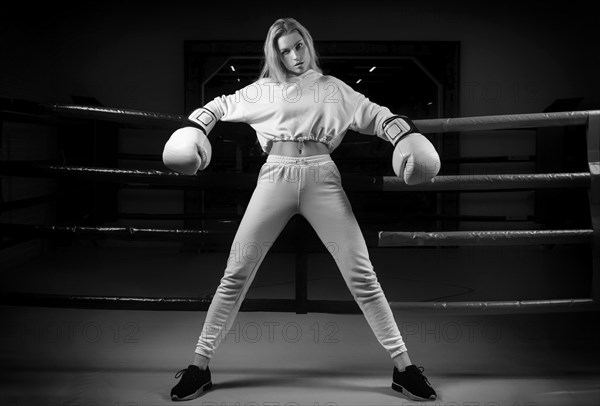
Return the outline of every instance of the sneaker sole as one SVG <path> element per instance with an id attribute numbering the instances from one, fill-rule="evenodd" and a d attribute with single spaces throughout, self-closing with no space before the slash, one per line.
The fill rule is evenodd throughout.
<path id="1" fill-rule="evenodd" d="M 392 389 L 393 389 L 401 393 L 405 396 L 411 400 L 421 401 L 436 400 L 437 396 L 434 396 L 430 398 L 425 398 L 415 395 L 410 392 L 405 388 L 400 385 L 395 383 L 396 382 L 392 382 Z"/>
<path id="2" fill-rule="evenodd" d="M 212 388 L 212 381 L 209 381 L 209 382 L 200 387 L 197 391 L 185 397 L 181 398 L 175 395 L 174 394 L 171 398 L 172 401 L 182 401 L 191 400 L 196 398 L 200 396 L 203 392 L 207 391 Z"/>

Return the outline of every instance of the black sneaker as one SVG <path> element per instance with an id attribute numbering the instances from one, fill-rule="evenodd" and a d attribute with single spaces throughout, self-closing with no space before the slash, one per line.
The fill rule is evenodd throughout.
<path id="1" fill-rule="evenodd" d="M 435 400 L 437 397 L 436 393 L 427 379 L 423 374 L 424 368 L 413 365 L 410 365 L 405 368 L 405 371 L 401 372 L 394 366 L 392 388 L 397 391 L 400 392 L 411 400 L 420 401 Z"/>
<path id="2" fill-rule="evenodd" d="M 212 387 L 211 374 L 209 368 L 202 370 L 195 365 L 189 365 L 187 369 L 183 369 L 177 372 L 175 376 L 176 379 L 181 376 L 181 380 L 179 382 L 171 391 L 171 399 L 174 401 L 182 401 L 194 399 L 200 396 L 203 392 L 208 390 Z"/>

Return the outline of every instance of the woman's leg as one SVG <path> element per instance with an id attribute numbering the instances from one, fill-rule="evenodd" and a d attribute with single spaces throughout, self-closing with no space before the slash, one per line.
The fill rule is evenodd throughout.
<path id="1" fill-rule="evenodd" d="M 289 220 L 297 212 L 297 182 L 293 182 L 294 174 L 290 167 L 265 162 L 260 171 L 256 187 L 246 209 L 233 241 L 225 271 L 208 310 L 195 352 L 194 364 L 205 366 L 212 357 L 215 350 L 232 326 L 241 304 L 263 259 Z"/>
<path id="2" fill-rule="evenodd" d="M 336 165 L 332 162 L 322 164 L 312 170 L 312 176 L 306 177 L 306 184 L 300 199 L 300 213 L 306 217 L 334 258 L 346 283 L 378 340 L 391 356 L 395 367 L 392 378 L 392 388 L 412 400 L 436 400 L 437 394 L 422 372 L 425 368 L 413 366 L 387 300 L 378 281 L 369 257 L 365 241 L 346 195 L 342 187 L 340 175 Z"/>
<path id="3" fill-rule="evenodd" d="M 300 212 L 312 226 L 323 243 L 331 253 L 338 266 L 347 285 L 378 340 L 389 353 L 397 367 L 409 362 L 407 350 L 394 318 L 388 302 L 374 272 L 365 241 L 345 192 L 342 187 L 339 170 L 333 161 L 320 163 L 309 169 L 310 175 L 306 179 L 306 185 L 300 200 Z"/>

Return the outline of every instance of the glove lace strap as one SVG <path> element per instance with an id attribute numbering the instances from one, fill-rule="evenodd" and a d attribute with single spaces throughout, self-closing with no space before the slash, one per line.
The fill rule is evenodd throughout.
<path id="1" fill-rule="evenodd" d="M 406 136 L 412 133 L 418 132 L 418 129 L 416 127 L 408 117 L 400 115 L 395 115 L 385 120 L 382 126 L 384 134 L 395 147 L 399 141 Z"/>

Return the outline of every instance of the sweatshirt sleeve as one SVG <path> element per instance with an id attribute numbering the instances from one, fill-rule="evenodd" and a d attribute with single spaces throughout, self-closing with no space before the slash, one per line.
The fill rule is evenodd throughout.
<path id="1" fill-rule="evenodd" d="M 354 113 L 353 120 L 350 129 L 357 132 L 369 135 L 375 135 L 384 140 L 389 142 L 383 131 L 383 124 L 386 119 L 394 115 L 387 107 L 376 104 L 360 93 L 355 92 L 356 106 Z"/>
<path id="2" fill-rule="evenodd" d="M 207 103 L 204 107 L 214 113 L 217 120 L 229 122 L 247 122 L 247 116 L 249 104 L 245 97 L 250 86 L 256 86 L 256 84 L 252 84 L 238 90 L 232 94 L 219 96 Z"/>

